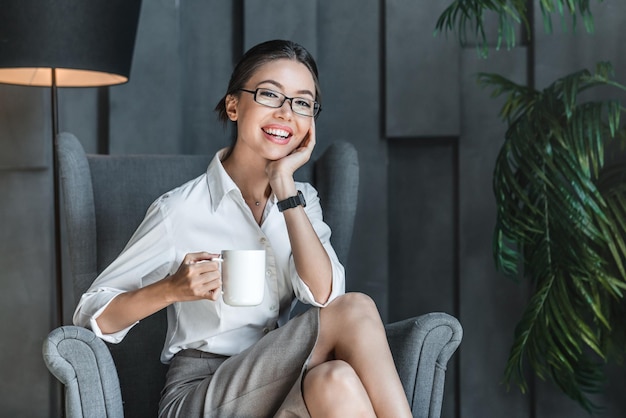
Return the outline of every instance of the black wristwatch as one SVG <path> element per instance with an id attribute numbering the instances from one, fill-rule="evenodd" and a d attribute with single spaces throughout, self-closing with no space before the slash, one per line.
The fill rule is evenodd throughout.
<path id="1" fill-rule="evenodd" d="M 282 212 L 288 209 L 296 207 L 300 205 L 306 208 L 306 202 L 302 192 L 298 189 L 297 195 L 288 198 L 277 202 L 277 206 L 280 212 Z"/>

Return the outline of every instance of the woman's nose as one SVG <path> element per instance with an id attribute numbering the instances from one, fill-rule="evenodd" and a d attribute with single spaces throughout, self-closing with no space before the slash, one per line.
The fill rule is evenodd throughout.
<path id="1" fill-rule="evenodd" d="M 277 110 L 280 114 L 285 114 L 291 117 L 293 113 L 292 107 L 292 99 L 286 98 L 283 103 Z"/>

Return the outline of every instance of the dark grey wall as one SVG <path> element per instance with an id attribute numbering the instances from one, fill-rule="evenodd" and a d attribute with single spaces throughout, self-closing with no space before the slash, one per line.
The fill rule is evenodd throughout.
<path id="1" fill-rule="evenodd" d="M 533 381 L 530 395 L 521 395 L 515 388 L 508 393 L 500 381 L 515 327 L 529 291 L 495 272 L 490 251 L 495 208 L 491 190 L 492 169 L 505 127 L 497 118 L 500 102 L 476 86 L 475 75 L 478 71 L 498 72 L 521 83 L 531 76 L 540 88 L 562 75 L 601 60 L 613 60 L 620 80 L 626 64 L 620 49 L 625 40 L 620 31 L 626 19 L 626 5 L 618 0 L 608 0 L 595 8 L 597 35 L 562 33 L 544 35 L 538 15 L 535 42 L 507 51 L 490 50 L 489 59 L 481 59 L 472 45 L 461 47 L 453 36 L 432 37 L 434 23 L 447 3 L 424 0 L 235 0 L 154 0 L 143 3 L 130 83 L 112 88 L 60 90 L 60 129 L 75 132 L 89 152 L 132 153 L 212 153 L 229 143 L 230 134 L 215 119 L 212 108 L 222 95 L 235 60 L 248 46 L 273 37 L 291 38 L 305 45 L 318 58 L 325 109 L 318 121 L 318 153 L 335 140 L 349 140 L 358 148 L 361 166 L 359 205 L 351 254 L 347 264 L 349 289 L 369 293 L 376 301 L 385 320 L 392 321 L 431 311 L 446 311 L 459 317 L 465 329 L 464 342 L 449 366 L 443 416 L 459 418 L 488 417 L 544 418 L 588 416 L 551 386 Z M 54 303 L 52 265 L 52 187 L 50 157 L 49 93 L 46 89 L 0 86 L 0 189 L 2 193 L 0 243 L 0 352 L 7 361 L 0 363 L 0 416 L 57 417 L 57 391 L 41 359 L 41 341 L 53 325 Z M 620 417 L 626 414 L 626 405 L 617 390 L 624 387 L 623 370 L 613 371 L 610 394 L 600 400 L 609 406 L 603 417 Z M 68 302 L 65 315 L 68 322 L 74 306 Z"/>

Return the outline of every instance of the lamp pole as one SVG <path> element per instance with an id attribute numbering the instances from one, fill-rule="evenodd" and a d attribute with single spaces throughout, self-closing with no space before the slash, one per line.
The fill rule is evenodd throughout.
<path id="1" fill-rule="evenodd" d="M 53 176 L 54 212 L 54 251 L 55 255 L 54 260 L 55 282 L 57 326 L 63 325 L 64 316 L 63 299 L 63 283 L 62 252 L 61 225 L 60 188 L 59 171 L 57 157 L 57 148 L 56 143 L 59 132 L 58 117 L 57 71 L 54 66 L 51 70 L 51 107 L 52 129 L 52 166 Z"/>

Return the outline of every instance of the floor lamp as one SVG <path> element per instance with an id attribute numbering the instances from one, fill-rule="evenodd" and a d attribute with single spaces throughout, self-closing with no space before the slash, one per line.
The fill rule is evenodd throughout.
<path id="1" fill-rule="evenodd" d="M 57 163 L 56 138 L 59 133 L 57 87 L 96 87 L 122 84 L 129 80 L 130 71 L 141 4 L 140 0 L 3 0 L 0 15 L 0 83 L 27 86 L 49 87 L 51 97 L 52 145 L 52 166 L 54 189 L 54 245 L 55 249 L 54 288 L 56 293 L 58 326 L 63 324 L 63 287 L 61 233 L 60 195 Z"/>

